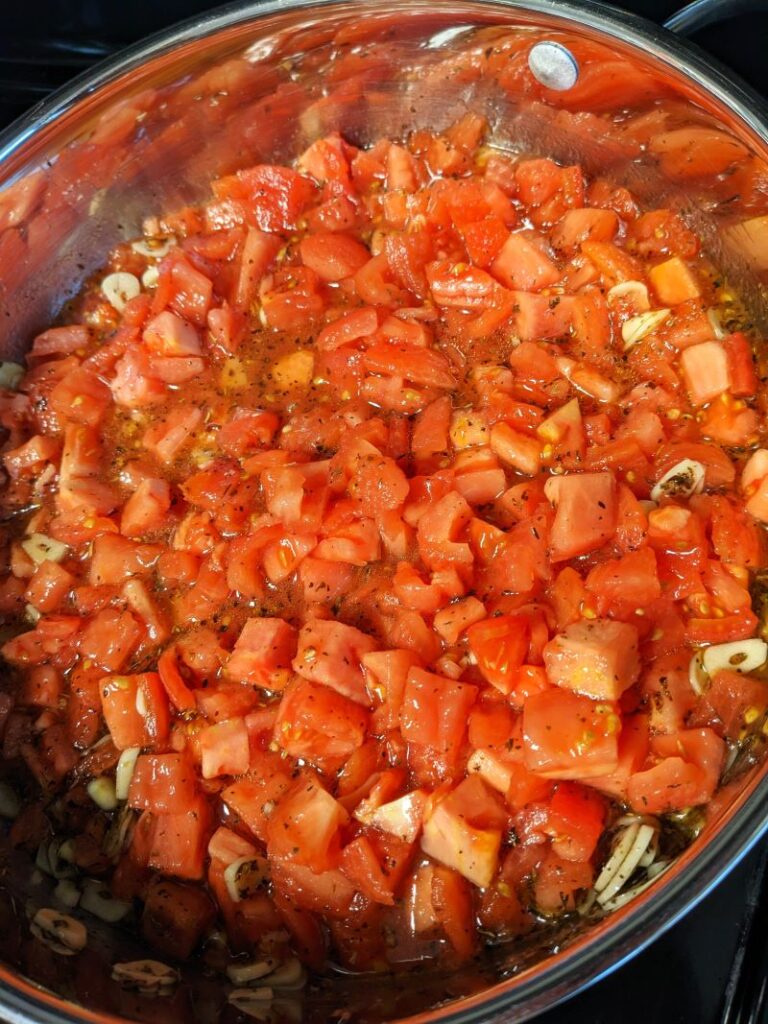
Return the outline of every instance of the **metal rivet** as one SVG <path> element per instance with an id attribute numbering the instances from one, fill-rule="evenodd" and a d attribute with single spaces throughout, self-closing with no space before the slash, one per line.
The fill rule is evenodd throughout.
<path id="1" fill-rule="evenodd" d="M 528 65 L 533 75 L 540 84 L 547 88 L 559 91 L 565 91 L 571 89 L 576 84 L 579 74 L 579 66 L 573 54 L 564 46 L 559 43 L 551 41 L 542 41 L 535 44 L 531 49 L 528 56 Z"/>

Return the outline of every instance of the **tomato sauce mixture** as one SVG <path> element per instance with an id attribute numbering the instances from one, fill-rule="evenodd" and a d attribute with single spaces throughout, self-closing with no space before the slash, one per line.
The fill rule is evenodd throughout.
<path id="1" fill-rule="evenodd" d="M 762 735 L 768 691 L 759 674 L 767 655 L 750 592 L 765 558 L 763 522 L 768 521 L 768 451 L 760 447 L 764 418 L 752 341 L 732 323 L 733 297 L 700 252 L 699 239 L 671 209 L 642 210 L 628 189 L 544 158 L 513 157 L 483 145 L 485 123 L 470 114 L 443 134 L 420 132 L 361 151 L 334 134 L 312 144 L 292 167 L 256 165 L 214 182 L 208 203 L 147 220 L 144 238 L 116 247 L 104 272 L 31 347 L 25 372 L 5 365 L 2 398 L 5 542 L 0 594 L 9 682 L 0 698 L 4 775 L 27 789 L 10 838 L 32 852 L 55 836 L 68 840 L 68 860 L 135 910 L 145 939 L 166 957 L 184 959 L 222 925 L 231 955 L 292 951 L 311 967 L 377 971 L 428 959 L 452 966 L 475 955 L 483 943 L 524 936 L 574 911 L 610 910 L 666 866 L 662 841 L 669 823 L 711 802 L 738 748 Z"/>

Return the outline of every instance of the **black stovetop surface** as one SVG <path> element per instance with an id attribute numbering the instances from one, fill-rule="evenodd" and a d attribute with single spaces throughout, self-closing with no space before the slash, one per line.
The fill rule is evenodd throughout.
<path id="1" fill-rule="evenodd" d="M 764 897 L 753 915 L 749 908 L 759 891 L 762 867 L 759 850 L 749 855 L 696 909 L 636 958 L 566 1004 L 538 1018 L 544 1024 L 768 1024 L 768 1012 L 753 1009 L 754 983 L 750 987 L 746 1006 L 734 1006 L 733 991 L 745 956 L 748 976 L 768 982 L 765 965 L 768 961 L 768 905 Z M 203 0 L 41 0 L 13 5 L 2 3 L 0 35 L 0 128 L 77 73 L 123 46 L 179 20 L 202 13 L 217 5 Z M 768 12 L 754 11 L 698 33 L 694 41 L 742 76 L 763 95 L 768 97 Z M 660 22 L 680 6 L 673 0 L 623 0 L 622 6 Z M 746 943 L 746 926 L 752 918 L 753 926 Z M 766 5 L 760 0 L 755 0 L 755 8 Z"/>

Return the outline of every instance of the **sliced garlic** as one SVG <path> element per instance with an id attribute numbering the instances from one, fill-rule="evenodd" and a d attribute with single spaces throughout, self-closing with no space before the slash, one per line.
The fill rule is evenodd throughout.
<path id="1" fill-rule="evenodd" d="M 131 904 L 126 902 L 113 899 L 108 890 L 101 882 L 91 879 L 86 879 L 83 885 L 83 891 L 80 905 L 82 909 L 87 911 L 107 923 L 116 923 L 123 919 L 131 910 Z"/>
<path id="2" fill-rule="evenodd" d="M 33 533 L 21 542 L 21 547 L 31 560 L 38 565 L 46 561 L 60 563 L 66 557 L 69 550 L 69 546 L 42 533 Z"/>
<path id="3" fill-rule="evenodd" d="M 756 638 L 746 640 L 714 645 L 706 648 L 701 652 L 703 668 L 710 677 L 719 671 L 726 669 L 743 673 L 750 673 L 761 667 L 768 659 L 768 643 Z"/>
<path id="4" fill-rule="evenodd" d="M 118 805 L 114 780 L 106 776 L 100 776 L 91 780 L 86 787 L 88 794 L 100 809 L 106 811 L 110 811 L 115 810 Z"/>
<path id="5" fill-rule="evenodd" d="M 234 963 L 227 966 L 226 972 L 229 979 L 234 985 L 246 986 L 253 982 L 261 979 L 272 973 L 280 965 L 278 960 L 266 957 L 259 961 L 244 963 Z"/>
<path id="6" fill-rule="evenodd" d="M 702 651 L 698 651 L 692 658 L 689 665 L 689 681 L 692 689 L 698 696 L 702 695 L 707 686 L 708 678 L 703 666 L 703 662 Z"/>
<path id="7" fill-rule="evenodd" d="M 124 749 L 121 753 L 116 767 L 115 780 L 115 793 L 117 800 L 127 800 L 130 785 L 138 757 L 142 749 L 138 747 Z"/>
<path id="8" fill-rule="evenodd" d="M 649 334 L 656 330 L 670 315 L 670 309 L 650 310 L 630 318 L 623 323 L 621 330 L 625 350 L 629 349 Z"/>
<path id="9" fill-rule="evenodd" d="M 131 249 L 138 254 L 148 258 L 159 259 L 165 256 L 176 243 L 175 236 L 161 236 L 159 237 L 147 237 L 139 239 L 131 243 Z"/>
<path id="10" fill-rule="evenodd" d="M 667 471 L 654 486 L 651 492 L 651 499 L 657 503 L 665 497 L 687 497 L 703 492 L 706 472 L 705 468 L 700 462 L 690 459 L 683 459 Z"/>
<path id="11" fill-rule="evenodd" d="M 24 617 L 26 621 L 33 625 L 36 625 L 42 617 L 40 612 L 31 603 L 26 603 L 24 609 Z"/>
<path id="12" fill-rule="evenodd" d="M 718 314 L 714 309 L 710 309 L 707 313 L 707 318 L 709 321 L 712 328 L 713 336 L 716 340 L 722 340 L 727 336 L 727 332 L 722 327 Z"/>
<path id="13" fill-rule="evenodd" d="M 653 827 L 643 824 L 638 827 L 632 844 L 616 872 L 608 883 L 599 894 L 597 899 L 602 906 L 614 897 L 631 877 L 654 837 L 655 831 Z"/>
<path id="14" fill-rule="evenodd" d="M 37 868 L 45 874 L 59 880 L 73 877 L 75 870 L 70 861 L 62 855 L 64 843 L 56 839 L 40 844 L 37 850 L 35 862 Z"/>
<path id="15" fill-rule="evenodd" d="M 87 941 L 87 932 L 85 926 L 79 921 L 52 908 L 44 908 L 37 911 L 30 924 L 30 930 L 35 937 L 44 943 L 55 953 L 69 956 L 77 954 L 85 948 Z"/>
<path id="16" fill-rule="evenodd" d="M 228 1002 L 241 1012 L 258 1020 L 269 1021 L 272 1017 L 270 1004 L 273 998 L 272 988 L 262 987 L 253 989 L 233 989 L 228 996 Z"/>
<path id="17" fill-rule="evenodd" d="M 159 271 L 156 265 L 150 265 L 143 273 L 141 279 L 142 286 L 146 289 L 150 289 L 157 286 L 159 279 Z"/>
<path id="18" fill-rule="evenodd" d="M 621 298 L 630 298 L 637 309 L 643 312 L 648 311 L 650 307 L 648 288 L 643 282 L 636 280 L 629 280 L 617 284 L 608 290 L 606 297 L 609 303 L 617 300 Z"/>
<path id="19" fill-rule="evenodd" d="M 71 879 L 62 879 L 57 884 L 54 890 L 53 895 L 58 901 L 69 909 L 75 908 L 79 902 L 81 895 L 80 891 Z"/>
<path id="20" fill-rule="evenodd" d="M 137 712 L 142 718 L 146 718 L 149 712 L 145 693 L 143 688 L 139 687 L 136 692 L 135 703 L 135 707 Z"/>
<path id="21" fill-rule="evenodd" d="M 306 974 L 300 961 L 296 957 L 291 957 L 274 970 L 268 977 L 270 987 L 284 990 L 302 988 L 306 981 Z"/>
<path id="22" fill-rule="evenodd" d="M 140 294 L 141 286 L 138 278 L 131 273 L 119 271 L 108 275 L 103 280 L 101 286 L 102 293 L 115 310 L 122 312 L 129 301 Z"/>
<path id="23" fill-rule="evenodd" d="M 21 802 L 19 797 L 15 790 L 5 781 L 0 781 L 0 817 L 12 820 L 17 817 L 21 809 Z"/>
<path id="24" fill-rule="evenodd" d="M 0 388 L 13 391 L 17 389 L 25 373 L 23 366 L 14 362 L 0 362 Z"/>
<path id="25" fill-rule="evenodd" d="M 224 873 L 224 879 L 231 899 L 235 902 L 256 894 L 263 885 L 268 876 L 268 863 L 263 857 L 251 856 L 239 859 L 228 865 Z"/>
<path id="26" fill-rule="evenodd" d="M 112 969 L 112 979 L 118 982 L 125 989 L 138 991 L 142 995 L 151 996 L 168 995 L 180 980 L 179 971 L 159 961 L 147 959 L 138 961 L 115 963 Z"/>

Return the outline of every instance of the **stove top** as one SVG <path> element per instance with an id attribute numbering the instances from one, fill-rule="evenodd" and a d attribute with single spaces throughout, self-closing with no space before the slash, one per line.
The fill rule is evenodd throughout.
<path id="1" fill-rule="evenodd" d="M 691 913 L 637 957 L 566 1004 L 538 1018 L 538 1024 L 746 1024 L 768 1024 L 763 990 L 768 986 L 768 900 L 763 883 L 767 855 L 755 850 Z M 203 0 L 134 0 L 129 4 L 117 4 L 112 0 L 38 0 L 3 10 L 3 30 L 0 36 L 0 128 L 72 77 L 122 47 L 182 19 L 192 17 L 217 5 Z M 699 32 L 693 41 L 734 70 L 763 95 L 768 97 L 768 62 L 765 58 L 765 42 L 768 37 L 768 12 L 755 10 Z M 679 7 L 675 0 L 623 0 L 622 6 L 660 23 Z M 755 9 L 766 4 L 754 0 Z"/>

